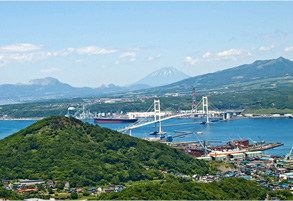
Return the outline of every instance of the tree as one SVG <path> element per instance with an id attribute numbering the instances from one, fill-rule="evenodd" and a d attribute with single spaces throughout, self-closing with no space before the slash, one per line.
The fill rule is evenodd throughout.
<path id="1" fill-rule="evenodd" d="M 78 199 L 78 194 L 75 192 L 71 192 L 70 196 L 72 200 L 73 199 Z"/>
<path id="2" fill-rule="evenodd" d="M 83 192 L 83 196 L 89 196 L 90 195 L 90 191 L 89 193 L 87 190 Z"/>
<path id="3" fill-rule="evenodd" d="M 53 194 L 54 193 L 51 187 L 50 189 L 49 187 L 48 192 L 49 194 Z"/>

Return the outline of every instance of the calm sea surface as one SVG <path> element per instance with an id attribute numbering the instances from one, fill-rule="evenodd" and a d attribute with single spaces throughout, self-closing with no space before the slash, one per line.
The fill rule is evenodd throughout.
<path id="1" fill-rule="evenodd" d="M 250 138 L 255 141 L 265 140 L 267 142 L 280 142 L 284 143 L 284 146 L 265 151 L 266 154 L 280 155 L 285 155 L 293 145 L 293 119 L 279 119 L 247 119 L 224 121 L 206 125 L 196 124 L 176 126 L 166 127 L 162 127 L 162 130 L 169 135 L 176 135 L 179 133 L 174 133 L 175 129 L 179 131 L 200 131 L 204 133 L 199 137 L 203 140 L 213 140 L 222 141 L 223 144 L 229 141 L 228 134 L 233 139 L 238 139 L 242 138 L 246 139 Z M 0 140 L 34 123 L 36 121 L 0 121 Z M 132 130 L 132 136 L 137 137 L 146 137 L 149 133 L 154 131 L 153 125 L 143 126 Z M 201 120 L 193 119 L 172 119 L 162 122 L 162 126 L 167 125 L 196 122 Z M 129 124 L 99 124 L 101 126 L 117 130 L 125 127 Z M 194 135 L 188 135 L 183 138 L 174 138 L 174 142 L 187 141 L 198 141 Z M 87 120 L 85 121 L 94 124 L 94 120 Z"/>

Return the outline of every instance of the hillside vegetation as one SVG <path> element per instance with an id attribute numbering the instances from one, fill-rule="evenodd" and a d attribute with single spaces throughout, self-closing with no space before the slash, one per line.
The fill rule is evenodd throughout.
<path id="1" fill-rule="evenodd" d="M 217 183 L 216 182 L 208 183 L 186 182 L 181 183 L 179 182 L 168 182 L 156 183 L 150 182 L 146 184 L 139 184 L 123 190 L 117 193 L 111 193 L 103 194 L 97 198 L 103 200 L 264 200 L 266 197 L 266 191 L 258 187 L 255 182 L 249 181 L 243 179 L 235 178 L 230 178 Z"/>
<path id="2" fill-rule="evenodd" d="M 248 92 L 227 93 L 219 94 L 214 94 L 208 95 L 209 103 L 212 104 L 211 109 L 214 107 L 221 110 L 232 109 L 237 109 L 246 110 L 243 112 L 265 114 L 276 113 L 293 113 L 293 87 L 289 87 L 285 88 L 275 89 L 252 90 Z M 61 101 L 56 101 L 32 103 L 8 105 L 1 106 L 0 111 L 0 116 L 5 114 L 15 118 L 44 117 L 52 115 L 60 115 L 64 116 L 67 112 L 68 104 L 63 104 L 66 100 Z M 93 112 L 106 112 L 104 113 L 122 111 L 127 112 L 140 111 L 142 112 L 147 111 L 152 104 L 154 99 L 149 99 L 145 100 L 138 100 L 133 102 L 93 104 L 86 107 Z M 190 110 L 191 106 L 191 94 L 190 96 L 178 97 L 160 97 L 162 110 L 169 110 L 173 111 L 184 110 Z M 82 103 L 82 100 L 79 99 L 75 100 L 69 100 L 73 103 L 78 101 Z M 197 102 L 199 102 L 202 96 L 197 95 Z"/>
<path id="3" fill-rule="evenodd" d="M 167 170 L 191 175 L 194 174 L 204 174 L 213 172 L 213 168 L 205 162 L 198 160 L 180 151 L 157 142 L 151 142 L 121 134 L 109 129 L 82 122 L 73 118 L 69 118 L 57 116 L 53 116 L 42 120 L 14 134 L 7 137 L 0 141 L 0 178 L 11 179 L 49 179 L 55 181 L 69 181 L 71 186 L 94 186 L 100 184 L 120 184 L 128 181 L 151 180 L 160 178 L 163 175 L 157 170 Z M 146 170 L 145 166 L 150 166 L 150 170 Z"/>
<path id="4" fill-rule="evenodd" d="M 14 200 L 22 200 L 24 197 L 20 195 L 15 192 L 10 191 L 3 188 L 2 187 L 0 184 L 0 201 L 1 199 Z"/>

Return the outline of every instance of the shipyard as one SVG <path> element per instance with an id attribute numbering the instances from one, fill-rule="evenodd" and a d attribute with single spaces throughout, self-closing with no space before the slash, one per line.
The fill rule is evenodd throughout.
<path id="1" fill-rule="evenodd" d="M 155 99 L 153 103 L 146 112 L 129 112 L 123 115 L 123 112 L 117 113 L 92 113 L 83 106 L 82 112 L 77 111 L 75 107 L 69 107 L 68 110 L 67 117 L 72 116 L 79 119 L 94 119 L 94 122 L 101 125 L 110 124 L 123 124 L 125 128 L 117 129 L 117 131 L 125 134 L 130 135 L 138 128 L 143 128 L 146 126 L 151 125 L 154 130 L 150 132 L 144 131 L 145 135 L 142 139 L 159 142 L 173 147 L 199 159 L 209 161 L 236 161 L 250 159 L 254 157 L 261 157 L 264 155 L 263 151 L 277 147 L 282 146 L 283 142 L 267 142 L 259 136 L 254 136 L 259 140 L 257 141 L 250 138 L 246 139 L 238 136 L 239 139 L 232 139 L 230 135 L 226 134 L 229 141 L 227 142 L 215 139 L 211 140 L 205 140 L 203 136 L 203 132 L 194 130 L 180 131 L 181 126 L 194 125 L 211 125 L 218 122 L 244 119 L 252 117 L 248 114 L 243 115 L 241 110 L 230 110 L 222 111 L 215 108 L 211 102 L 209 102 L 207 96 L 203 96 L 201 100 L 197 103 L 196 99 L 195 88 L 193 88 L 192 95 L 192 106 L 191 110 L 183 110 L 175 112 L 161 110 L 161 103 L 159 99 Z M 197 121 L 182 123 L 177 122 L 170 124 L 162 124 L 163 121 L 169 120 L 170 119 L 192 119 Z M 190 135 L 195 136 L 196 141 L 188 141 L 183 139 Z M 175 128 L 172 133 L 168 133 L 163 130 L 165 128 Z M 284 115 L 287 119 L 291 115 Z"/>

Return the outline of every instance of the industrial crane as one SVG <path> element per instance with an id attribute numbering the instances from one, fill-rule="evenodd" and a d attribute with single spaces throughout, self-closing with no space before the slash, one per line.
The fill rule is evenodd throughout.
<path id="1" fill-rule="evenodd" d="M 226 134 L 228 137 L 230 141 L 230 145 L 232 146 L 232 149 L 235 149 L 238 145 L 237 141 L 236 141 L 230 137 L 230 136 L 227 132 Z"/>
<path id="2" fill-rule="evenodd" d="M 265 143 L 265 141 L 260 138 L 262 137 L 258 136 L 260 140 L 261 148 L 263 148 L 263 146 Z"/>
<path id="3" fill-rule="evenodd" d="M 201 147 L 204 151 L 204 155 L 206 156 L 208 155 L 208 151 L 209 151 L 211 150 L 208 144 L 209 143 L 220 143 L 223 141 L 209 141 L 203 140 L 203 142 L 199 139 L 198 134 L 195 134 L 195 135 L 199 142 Z"/>
<path id="4" fill-rule="evenodd" d="M 256 144 L 258 142 L 256 141 L 255 141 L 248 137 L 249 140 Z"/>
<path id="5" fill-rule="evenodd" d="M 291 157 L 290 157 L 293 149 L 293 145 L 291 148 L 291 150 L 286 154 L 288 155 L 286 155 L 284 160 L 287 161 L 291 159 Z"/>

